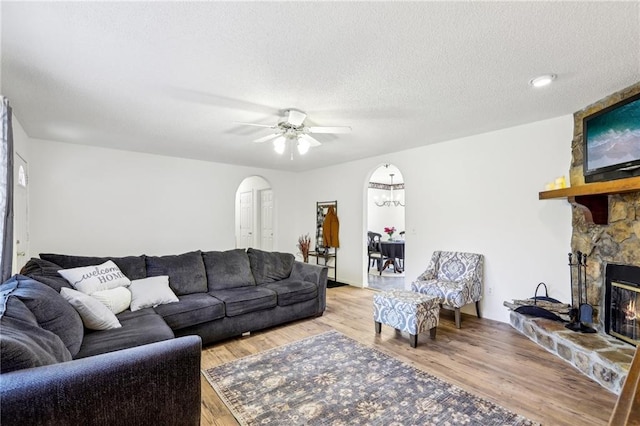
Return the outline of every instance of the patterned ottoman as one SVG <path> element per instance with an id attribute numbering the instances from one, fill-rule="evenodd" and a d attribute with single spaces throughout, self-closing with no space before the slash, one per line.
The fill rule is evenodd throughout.
<path id="1" fill-rule="evenodd" d="M 383 323 L 392 327 L 400 331 L 404 331 L 410 333 L 410 344 L 414 349 L 417 345 L 417 335 L 423 331 L 430 330 L 430 337 L 435 340 L 436 334 L 436 328 L 439 322 L 439 303 L 437 303 L 437 298 L 411 291 L 403 290 L 392 290 L 375 294 L 373 299 L 374 307 L 374 317 L 376 333 L 381 333 L 381 324 Z"/>

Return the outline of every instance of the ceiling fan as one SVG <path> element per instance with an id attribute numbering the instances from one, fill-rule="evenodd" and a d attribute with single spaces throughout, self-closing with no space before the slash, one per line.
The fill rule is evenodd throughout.
<path id="1" fill-rule="evenodd" d="M 309 135 L 312 134 L 329 133 L 334 134 L 351 132 L 351 127 L 345 126 L 320 127 L 316 126 L 305 126 L 304 122 L 307 116 L 307 113 L 294 109 L 288 109 L 284 111 L 286 116 L 275 125 L 269 125 L 253 123 L 247 123 L 241 122 L 240 124 L 267 128 L 275 130 L 275 133 L 253 140 L 257 143 L 261 143 L 273 140 L 274 148 L 278 154 L 283 154 L 287 146 L 287 142 L 293 143 L 297 143 L 297 147 L 299 154 L 303 155 L 308 151 L 310 147 L 316 147 L 322 144 L 316 139 Z"/>

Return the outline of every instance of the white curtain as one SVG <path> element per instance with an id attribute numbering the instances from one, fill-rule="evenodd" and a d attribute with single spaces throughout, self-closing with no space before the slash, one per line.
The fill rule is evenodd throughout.
<path id="1" fill-rule="evenodd" d="M 11 276 L 13 241 L 13 148 L 12 117 L 11 110 L 8 99 L 1 96 L 0 113 L 2 140 L 2 144 L 0 147 L 0 235 L 3 237 L 0 245 L 0 282 L 4 282 Z"/>

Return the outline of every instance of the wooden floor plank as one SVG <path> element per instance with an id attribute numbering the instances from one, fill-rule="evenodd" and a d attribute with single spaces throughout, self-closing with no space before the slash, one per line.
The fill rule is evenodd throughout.
<path id="1" fill-rule="evenodd" d="M 417 348 L 410 348 L 408 335 L 402 335 L 384 325 L 380 336 L 374 332 L 372 301 L 374 291 L 347 286 L 328 289 L 327 309 L 322 317 L 300 321 L 259 332 L 253 332 L 250 336 L 227 340 L 204 348 L 202 356 L 202 367 L 207 368 L 334 329 L 354 339 L 468 391 L 545 425 L 606 425 L 616 401 L 616 396 L 579 372 L 569 364 L 540 347 L 516 331 L 509 324 L 463 315 L 462 329 L 455 328 L 452 312 L 443 312 L 435 341 L 430 339 L 428 333 L 420 334 Z M 202 383 L 202 425 L 238 425 L 232 415 L 204 377 Z"/>

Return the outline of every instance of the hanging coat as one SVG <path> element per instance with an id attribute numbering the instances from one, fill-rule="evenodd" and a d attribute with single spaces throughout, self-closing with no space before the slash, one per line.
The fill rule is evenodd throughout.
<path id="1" fill-rule="evenodd" d="M 339 247 L 339 221 L 336 213 L 335 212 L 334 206 L 329 206 L 328 211 L 324 219 L 323 226 L 323 239 L 325 247 Z"/>

